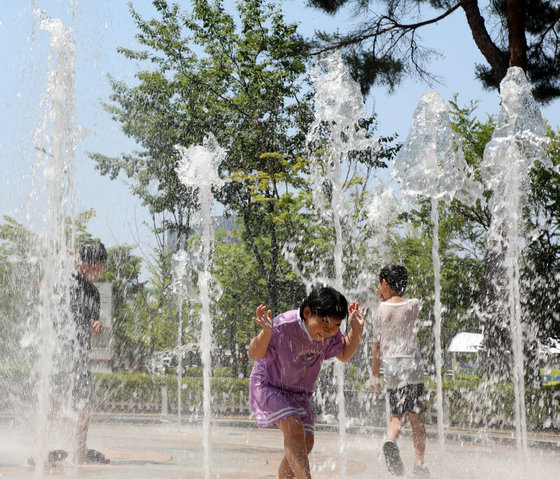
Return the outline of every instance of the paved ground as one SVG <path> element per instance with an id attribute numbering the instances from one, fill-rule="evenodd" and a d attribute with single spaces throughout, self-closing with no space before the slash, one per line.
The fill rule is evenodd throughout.
<path id="1" fill-rule="evenodd" d="M 37 477 L 115 479 L 125 478 L 176 479 L 240 479 L 244 478 L 267 479 L 276 478 L 276 469 L 282 457 L 282 438 L 279 430 L 258 430 L 242 420 L 236 426 L 213 425 L 211 432 L 210 474 L 206 473 L 202 426 L 194 424 L 115 422 L 114 418 L 111 422 L 94 422 L 90 429 L 89 446 L 102 451 L 112 462 L 107 465 L 76 466 L 69 459 L 54 468 L 36 469 L 25 464 L 32 446 L 29 432 L 26 428 L 9 421 L 0 423 L 0 475 L 2 479 L 33 478 Z M 560 475 L 560 438 L 552 435 L 540 439 L 547 446 L 531 448 L 526 458 L 516 448 L 506 444 L 468 441 L 467 431 L 462 431 L 463 440 L 447 440 L 444 450 L 439 449 L 438 442 L 431 433 L 427 446 L 426 461 L 434 478 L 465 479 L 501 478 L 512 479 L 530 478 L 557 479 Z M 357 479 L 389 477 L 379 454 L 382 438 L 381 430 L 373 430 L 360 434 L 346 433 L 346 440 L 342 446 L 337 432 L 320 430 L 316 434 L 316 446 L 310 457 L 315 479 Z M 413 459 L 413 451 L 409 431 L 405 430 L 405 435 L 398 441 L 409 478 Z M 470 439 L 483 436 L 470 431 Z M 511 433 L 503 433 L 503 440 L 511 439 Z"/>

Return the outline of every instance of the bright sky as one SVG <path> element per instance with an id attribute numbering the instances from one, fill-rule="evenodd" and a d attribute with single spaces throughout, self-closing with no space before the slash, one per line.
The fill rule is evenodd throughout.
<path id="1" fill-rule="evenodd" d="M 134 149 L 134 145 L 120 132 L 119 128 L 100 107 L 100 101 L 108 99 L 110 92 L 106 79 L 108 73 L 119 79 L 132 82 L 137 66 L 116 53 L 117 46 L 135 47 L 135 32 L 125 0 L 104 1 L 94 0 L 1 0 L 0 19 L 0 43 L 2 50 L 0 85 L 0 188 L 1 194 L 0 215 L 9 215 L 35 228 L 43 212 L 32 185 L 38 180 L 33 171 L 37 156 L 34 149 L 33 135 L 44 114 L 39 105 L 46 86 L 46 71 L 48 63 L 48 34 L 39 29 L 37 16 L 32 15 L 35 9 L 43 10 L 51 17 L 60 18 L 67 27 L 72 26 L 72 3 L 76 4 L 77 69 L 76 74 L 76 99 L 77 119 L 84 132 L 76 156 L 76 188 L 75 211 L 80 212 L 93 207 L 97 212 L 97 217 L 89 223 L 89 231 L 110 246 L 118 244 L 139 245 L 138 254 L 149 254 L 153 239 L 142 223 L 147 220 L 146 212 L 137 199 L 129 193 L 124 179 L 113 181 L 96 173 L 87 152 L 98 152 L 113 155 Z M 480 100 L 479 117 L 497 113 L 499 108 L 498 93 L 484 91 L 474 77 L 474 63 L 483 61 L 466 26 L 464 16 L 459 10 L 436 27 L 426 29 L 422 36 L 426 43 L 442 52 L 444 56 L 432 64 L 432 68 L 441 78 L 443 84 L 430 87 L 415 80 L 407 80 L 392 96 L 383 88 L 376 89 L 367 100 L 367 112 L 377 112 L 382 136 L 398 131 L 402 140 L 406 137 L 414 108 L 423 93 L 436 90 L 448 101 L 458 92 L 460 103 L 466 104 L 472 100 Z M 305 2 L 298 0 L 284 0 L 287 19 L 300 23 L 302 34 L 311 35 L 315 29 L 345 29 L 350 24 L 347 16 L 333 18 L 301 6 Z M 556 101 L 542 110 L 543 115 L 555 128 L 560 125 L 560 102 Z M 145 17 L 153 16 L 155 10 L 149 0 L 135 0 L 135 7 Z M 190 2 L 182 1 L 186 8 Z"/>

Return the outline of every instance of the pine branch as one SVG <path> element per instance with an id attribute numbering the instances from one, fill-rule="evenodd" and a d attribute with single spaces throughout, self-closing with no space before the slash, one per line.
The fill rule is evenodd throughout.
<path id="1" fill-rule="evenodd" d="M 312 51 L 310 55 L 315 56 L 330 51 L 349 46 L 358 44 L 371 38 L 375 39 L 387 33 L 397 30 L 401 31 L 401 36 L 411 31 L 414 31 L 424 26 L 436 23 L 445 18 L 462 6 L 461 1 L 453 7 L 437 17 L 419 22 L 410 24 L 401 24 L 396 19 L 386 16 L 380 16 L 373 26 L 353 35 L 344 36 L 338 41 L 330 45 L 324 47 L 316 51 Z"/>

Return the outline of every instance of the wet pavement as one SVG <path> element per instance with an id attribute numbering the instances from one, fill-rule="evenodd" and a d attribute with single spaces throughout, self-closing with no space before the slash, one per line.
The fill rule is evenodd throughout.
<path id="1" fill-rule="evenodd" d="M 205 468 L 205 456 L 202 445 L 204 433 L 200 424 L 181 424 L 176 421 L 145 420 L 141 422 L 98 419 L 91 424 L 88 445 L 104 453 L 112 461 L 106 465 L 75 465 L 69 458 L 54 467 L 35 468 L 26 464 L 32 445 L 29 432 L 20 422 L 8 421 L 0 422 L 0 479 L 42 477 L 110 479 L 114 478 L 189 479 L 208 478 L 233 479 L 252 478 L 273 479 L 283 454 L 281 433 L 274 429 L 257 429 L 252 421 L 223 421 L 213 425 L 211 430 L 210 473 Z M 531 444 L 538 440 L 538 447 L 531 447 L 526 455 L 517 449 L 511 432 L 493 433 L 463 430 L 447 431 L 450 436 L 442 450 L 431 428 L 426 451 L 426 462 L 433 478 L 465 479 L 500 478 L 560 478 L 560 438 L 556 435 L 531 435 Z M 315 447 L 310 456 L 314 479 L 338 479 L 390 478 L 380 453 L 384 430 L 380 428 L 362 429 L 361 433 L 346 432 L 343 444 L 337 432 L 319 427 L 316 432 Z M 405 428 L 399 442 L 407 477 L 413 477 L 411 473 L 414 457 L 410 428 Z"/>

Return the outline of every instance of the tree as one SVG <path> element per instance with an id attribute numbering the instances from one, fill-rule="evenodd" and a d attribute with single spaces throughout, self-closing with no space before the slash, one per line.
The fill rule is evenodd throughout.
<path id="1" fill-rule="evenodd" d="M 511 363 L 511 338 L 509 330 L 509 315 L 503 309 L 501 298 L 508 294 L 505 273 L 502 266 L 503 258 L 489 247 L 486 242 L 491 221 L 491 215 L 486 203 L 493 193 L 485 187 L 484 195 L 485 201 L 478 203 L 472 208 L 457 202 L 452 203 L 452 211 L 464 220 L 463 238 L 473 251 L 478 251 L 482 262 L 480 275 L 478 277 L 478 301 L 474 304 L 479 310 L 476 327 L 471 333 L 483 329 L 484 333 L 480 367 L 492 381 L 506 380 L 510 377 Z M 495 125 L 495 120 L 491 117 L 484 123 L 473 117 L 477 106 L 474 102 L 468 107 L 460 107 L 454 99 L 451 103 L 451 113 L 456 130 L 462 135 L 466 161 L 474 169 L 476 177 L 481 181 L 479 170 L 486 144 L 490 141 Z"/>
<path id="2" fill-rule="evenodd" d="M 242 239 L 244 233 L 242 225 L 227 235 L 222 231 L 218 235 L 214 260 L 216 278 L 220 285 L 222 293 L 216 307 L 217 311 L 214 316 L 218 321 L 214 331 L 217 349 L 222 353 L 215 355 L 229 361 L 221 366 L 231 366 L 235 378 L 239 373 L 247 374 L 250 363 L 247 350 L 250 339 L 259 332 L 260 327 L 251 320 L 256 308 L 268 294 L 266 281 L 258 271 L 258 265 L 251 251 Z M 281 258 L 279 266 L 280 273 L 277 284 L 279 302 L 278 307 L 280 311 L 295 309 L 306 294 L 304 286 L 286 261 Z"/>
<path id="3" fill-rule="evenodd" d="M 549 153 L 553 168 L 548 168 L 537 162 L 530 172 L 530 183 L 526 185 L 523 218 L 523 236 L 520 262 L 521 266 L 520 284 L 522 295 L 521 306 L 526 364 L 538 365 L 538 343 L 545 344 L 550 337 L 559 338 L 560 334 L 556 304 L 558 300 L 560 260 L 560 242 L 558 227 L 560 212 L 558 208 L 560 196 L 558 170 L 558 133 L 549 128 L 547 134 L 551 141 Z M 506 317 L 500 312 L 501 321 L 491 321 L 493 304 L 496 294 L 507 294 L 501 289 L 507 287 L 500 284 L 500 270 L 496 268 L 498 258 L 489 257 L 487 248 L 481 273 L 478 295 L 484 330 L 484 367 L 491 377 L 501 379 L 509 377 L 511 366 L 511 359 L 508 352 L 511 348 L 510 326 Z M 455 102 L 451 102 L 454 121 L 457 129 L 463 135 L 466 158 L 478 170 L 484 149 L 491 136 L 494 125 L 493 117 L 483 123 L 472 118 L 473 105 L 469 108 L 460 108 Z M 486 246 L 481 240 L 487 237 L 486 231 L 490 223 L 490 213 L 482 204 L 473 209 L 456 202 L 451 210 L 463 219 L 467 236 L 462 235 L 464 244 L 471 244 L 475 250 L 482 252 Z M 526 367 L 526 377 L 528 381 L 538 380 L 538 367 Z M 487 189 L 484 195 L 488 198 L 493 192 Z"/>
<path id="4" fill-rule="evenodd" d="M 231 179 L 217 195 L 228 213 L 233 213 L 243 220 L 245 234 L 243 240 L 249 245 L 267 285 L 267 303 L 275 312 L 278 306 L 277 283 L 281 239 L 290 232 L 275 220 L 282 191 L 292 188 L 292 167 L 298 163 L 297 158 L 310 117 L 309 93 L 302 92 L 305 71 L 304 44 L 294 24 L 287 26 L 280 11 L 270 2 L 263 0 L 243 0 L 237 4 L 238 19 L 226 12 L 221 1 L 194 0 L 190 12 L 180 12 L 179 6 L 162 0 L 152 2 L 160 18 L 144 20 L 130 7 L 139 32 L 137 38 L 145 50 L 118 49 L 127 59 L 150 62 L 151 68 L 137 73 L 138 85 L 132 86 L 112 80 L 113 93 L 106 107 L 127 133 L 145 149 L 138 154 L 112 158 L 101 155 L 92 155 L 100 171 L 114 178 L 122 171 L 135 181 L 133 190 L 153 212 L 167 213 L 174 220 L 162 224 L 160 230 L 172 228 L 182 232 L 184 240 L 190 232 L 190 222 L 178 222 L 190 217 L 196 208 L 193 193 L 180 184 L 175 171 L 178 161 L 173 145 L 188 146 L 201 143 L 206 134 L 211 132 L 228 154 L 220 169 L 223 177 Z M 264 250 L 257 239 L 264 235 L 270 239 L 270 246 Z"/>
<path id="5" fill-rule="evenodd" d="M 160 248 L 154 253 L 154 262 L 148 266 L 151 274 L 150 281 L 150 288 L 146 289 L 138 300 L 140 313 L 137 317 L 136 326 L 136 335 L 144 344 L 147 358 L 155 358 L 154 353 L 158 351 L 169 350 L 175 347 L 177 335 L 176 318 L 177 302 L 173 292 L 172 283 L 171 260 L 170 262 L 171 251 L 165 248 Z"/>
<path id="6" fill-rule="evenodd" d="M 471 207 L 455 200 L 447 210 L 441 212 L 439 224 L 440 244 L 442 260 L 442 303 L 446 310 L 441 340 L 445 346 L 458 331 L 484 332 L 483 350 L 481 354 L 482 368 L 493 381 L 507 380 L 511 372 L 511 335 L 508 311 L 498 311 L 498 321 L 493 317 L 496 295 L 508 294 L 506 285 L 499 279 L 505 275 L 500 266 L 499 258 L 488 256 L 487 231 L 490 225 L 490 212 L 483 201 Z M 538 343 L 546 343 L 548 338 L 559 338 L 557 307 L 560 271 L 560 241 L 558 228 L 560 196 L 558 189 L 560 182 L 557 171 L 558 157 L 558 133 L 548 129 L 548 135 L 551 139 L 550 156 L 553 166 L 552 170 L 538 163 L 531 169 L 530 182 L 527 186 L 523 218 L 523 248 L 519 259 L 521 266 L 522 316 L 526 365 L 535 365 L 526 369 L 526 381 L 538 380 Z M 429 211 L 425 202 L 420 202 L 402 217 L 401 229 L 409 225 L 404 236 L 398 234 L 391 237 L 393 257 L 407 266 L 410 276 L 410 294 L 425 299 L 420 319 L 426 324 L 430 322 L 431 285 L 429 252 L 431 245 Z M 474 169 L 475 177 L 481 180 L 479 173 L 485 147 L 492 135 L 495 123 L 492 117 L 483 122 L 475 118 L 476 102 L 462 108 L 455 99 L 450 102 L 450 113 L 454 129 L 460 134 L 467 163 Z M 431 342 L 428 329 L 420 328 L 419 338 L 429 353 Z M 486 186 L 484 194 L 487 199 L 495 193 Z"/>
<path id="7" fill-rule="evenodd" d="M 4 215 L 4 223 L 0 225 L 0 329 L 2 333 L 0 337 L 0 350 L 4 359 L 16 363 L 22 356 L 20 344 L 21 336 L 36 307 L 41 276 L 42 265 L 36 250 L 38 246 L 38 237 L 24 226 L 13 218 Z"/>
<path id="8" fill-rule="evenodd" d="M 391 89 L 395 88 L 405 75 L 416 74 L 425 80 L 434 79 L 427 65 L 435 52 L 423 46 L 417 39 L 420 29 L 431 27 L 462 10 L 472 34 L 476 46 L 488 63 L 475 65 L 476 76 L 487 89 L 498 89 L 508 67 L 515 66 L 523 68 L 533 86 L 533 94 L 538 101 L 546 103 L 560 96 L 560 8 L 554 0 L 527 1 L 523 0 L 489 0 L 487 7 L 481 12 L 481 2 L 477 0 L 381 0 L 376 2 L 369 0 L 308 0 L 308 4 L 334 15 L 341 7 L 353 5 L 357 15 L 368 18 L 360 26 L 346 34 L 320 34 L 321 44 L 315 47 L 315 53 L 335 48 L 343 48 L 346 52 L 346 59 L 366 92 L 376 83 L 388 85 Z"/>
<path id="9" fill-rule="evenodd" d="M 527 203 L 528 217 L 526 228 L 527 245 L 525 249 L 522 273 L 522 283 L 524 292 L 523 305 L 527 327 L 526 332 L 528 340 L 525 354 L 532 359 L 537 359 L 536 342 L 547 345 L 549 338 L 560 339 L 560 318 L 558 310 L 560 287 L 560 175 L 557 170 L 560 163 L 560 132 L 549 129 L 548 134 L 551 140 L 550 157 L 554 168 L 546 168 L 541 164 L 536 164 L 531 173 L 531 186 Z M 534 368 L 527 371 L 534 381 L 538 371 Z"/>
<path id="10" fill-rule="evenodd" d="M 121 245 L 107 248 L 107 262 L 106 271 L 99 281 L 110 281 L 112 285 L 112 302 L 114 349 L 114 366 L 119 367 L 125 364 L 135 364 L 140 354 L 141 344 L 137 339 L 137 323 L 136 319 L 142 309 L 137 309 L 138 299 L 143 296 L 145 285 L 139 279 L 142 259 L 130 253 L 134 247 L 127 245 Z"/>

